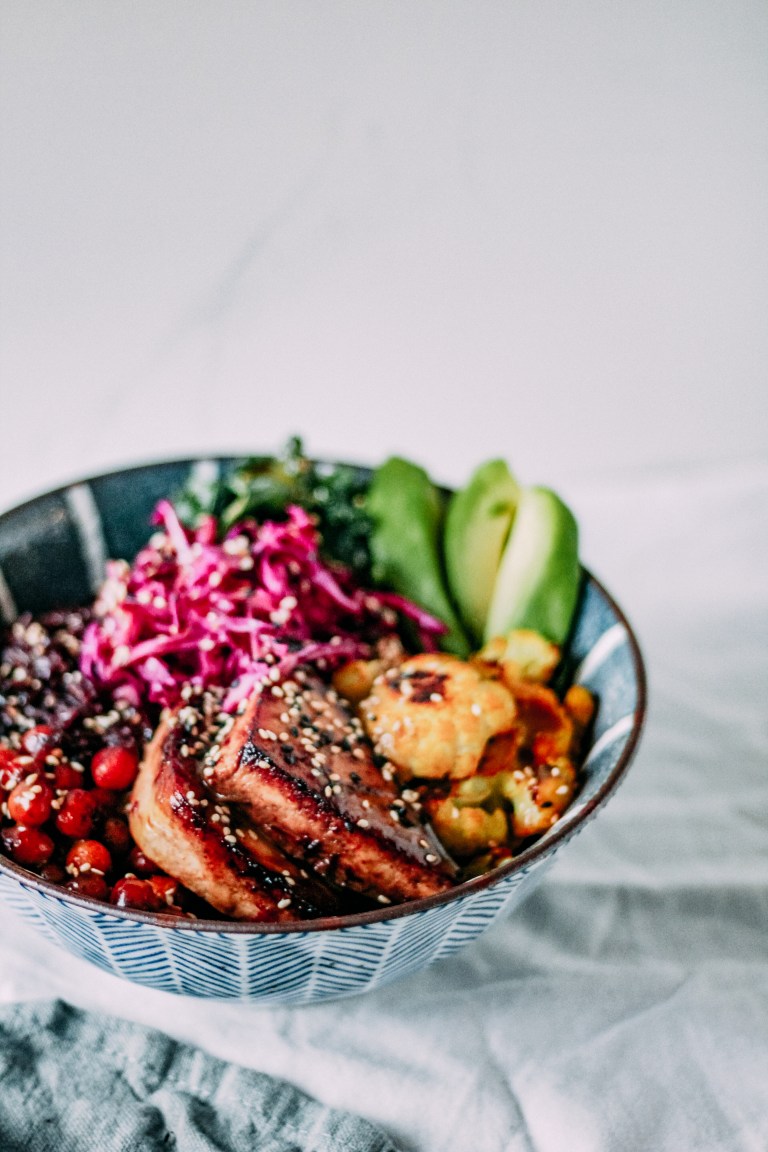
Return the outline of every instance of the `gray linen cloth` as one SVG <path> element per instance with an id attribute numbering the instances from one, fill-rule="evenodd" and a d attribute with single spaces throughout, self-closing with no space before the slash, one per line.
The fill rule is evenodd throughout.
<path id="1" fill-rule="evenodd" d="M 337 1152 L 398 1152 L 385 1135 L 364 1119 L 325 1107 L 286 1082 L 214 1058 L 161 1033 L 125 1021 L 81 1011 L 57 1000 L 7 1006 L 0 1013 L 0 1149 L 4 1152 L 164 1152 Z"/>

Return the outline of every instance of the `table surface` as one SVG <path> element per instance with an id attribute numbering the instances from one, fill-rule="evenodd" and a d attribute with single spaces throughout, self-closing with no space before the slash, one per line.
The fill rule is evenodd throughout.
<path id="1" fill-rule="evenodd" d="M 637 630 L 650 672 L 647 733 L 628 779 L 606 810 L 563 854 L 524 907 L 455 957 L 380 992 L 338 1003 L 291 1009 L 212 1005 L 137 989 L 57 951 L 6 911 L 0 949 L 0 1000 L 57 997 L 155 1025 L 226 1058 L 285 1077 L 326 1102 L 366 1114 L 413 1152 L 756 1149 L 768 1146 L 768 708 L 768 329 L 768 155 L 768 9 L 756 0 L 624 4 L 544 2 L 289 2 L 134 5 L 5 1 L 0 12 L 0 383 L 3 419 L 0 507 L 79 475 L 161 456 L 272 449 L 299 431 L 313 454 L 375 462 L 395 450 L 421 461 L 441 482 L 460 483 L 482 458 L 504 455 L 525 483 L 550 482 L 578 513 L 584 560 L 618 597 Z"/>

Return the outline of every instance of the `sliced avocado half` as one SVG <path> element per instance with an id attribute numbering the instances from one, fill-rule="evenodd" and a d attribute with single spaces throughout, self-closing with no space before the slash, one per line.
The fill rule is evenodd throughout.
<path id="1" fill-rule="evenodd" d="M 581 573 L 578 556 L 578 528 L 572 512 L 552 490 L 542 487 L 530 487 L 521 492 L 513 526 L 501 560 L 494 588 L 485 628 L 485 641 L 505 635 L 513 629 L 525 628 L 538 632 L 557 645 L 562 645 L 567 637 L 579 594 Z"/>
<path id="2" fill-rule="evenodd" d="M 375 471 L 367 494 L 366 507 L 373 525 L 370 541 L 374 579 L 413 601 L 446 624 L 448 630 L 440 640 L 440 646 L 447 651 L 463 657 L 468 656 L 470 645 L 448 596 L 442 571 L 439 541 L 443 518 L 442 500 L 438 491 L 424 469 L 400 457 L 391 457 Z"/>
<path id="3" fill-rule="evenodd" d="M 504 460 L 496 459 L 479 465 L 466 486 L 453 494 L 447 509 L 444 534 L 444 550 L 446 573 L 450 592 L 466 627 L 475 642 L 481 641 L 503 550 L 514 518 L 520 489 Z"/>

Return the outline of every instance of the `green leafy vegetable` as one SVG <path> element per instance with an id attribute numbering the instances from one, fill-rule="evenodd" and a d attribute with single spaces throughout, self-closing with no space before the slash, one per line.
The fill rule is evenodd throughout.
<path id="1" fill-rule="evenodd" d="M 371 565 L 369 543 L 371 524 L 365 508 L 365 495 L 368 484 L 366 472 L 353 466 L 317 464 L 306 457 L 301 439 L 293 436 L 278 456 L 255 456 L 237 463 L 231 471 L 213 483 L 189 482 L 174 503 L 184 524 L 194 526 L 202 515 L 209 514 L 216 516 L 221 536 L 241 519 L 252 518 L 258 521 L 285 519 L 287 506 L 293 504 L 299 505 L 316 518 L 325 556 L 347 565 L 365 582 L 369 578 Z"/>

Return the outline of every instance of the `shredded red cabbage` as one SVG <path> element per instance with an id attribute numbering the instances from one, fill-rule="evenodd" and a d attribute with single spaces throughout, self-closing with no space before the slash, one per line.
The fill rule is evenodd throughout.
<path id="1" fill-rule="evenodd" d="M 136 704 L 148 700 L 165 706 L 178 704 L 184 686 L 226 688 L 224 708 L 230 711 L 266 680 L 282 678 L 299 664 L 316 662 L 331 668 L 350 659 L 368 657 L 376 640 L 397 633 L 399 616 L 410 620 L 424 649 L 431 650 L 445 626 L 416 605 L 395 594 L 359 588 L 346 568 L 326 565 L 318 556 L 319 538 L 314 522 L 300 506 L 289 506 L 285 522 L 245 520 L 234 526 L 218 544 L 214 517 L 205 517 L 193 532 L 182 525 L 170 501 L 158 503 L 152 521 L 160 528 L 130 567 L 124 561 L 110 561 L 93 620 L 84 634 L 80 658 L 83 675 Z"/>

